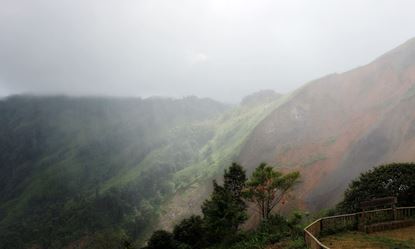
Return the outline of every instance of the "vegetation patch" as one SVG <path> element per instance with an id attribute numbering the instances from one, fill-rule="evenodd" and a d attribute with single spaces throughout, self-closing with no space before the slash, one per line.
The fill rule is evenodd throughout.
<path id="1" fill-rule="evenodd" d="M 326 156 L 321 154 L 316 154 L 318 155 L 313 155 L 311 156 L 307 159 L 301 164 L 301 167 L 305 167 L 313 165 L 318 162 L 321 161 L 323 161 L 327 159 L 327 157 Z"/>
<path id="2" fill-rule="evenodd" d="M 303 228 L 301 225 L 302 215 L 296 213 L 288 220 L 278 215 L 272 215 L 271 211 L 281 202 L 286 195 L 298 181 L 299 173 L 293 172 L 285 175 L 277 171 L 273 167 L 263 164 L 256 168 L 250 179 L 248 180 L 242 167 L 234 163 L 224 172 L 223 187 L 213 180 L 213 191 L 209 198 L 202 205 L 202 216 L 192 216 L 181 221 L 175 226 L 172 232 L 160 230 L 153 233 L 145 249 L 179 249 L 183 248 L 194 249 L 221 249 L 230 248 L 234 249 L 251 248 L 265 248 L 271 244 L 276 244 L 283 240 L 291 246 L 287 248 L 301 248 L 305 245 L 302 241 Z M 257 207 L 257 211 L 261 214 L 261 224 L 257 229 L 249 232 L 241 231 L 240 227 L 247 219 L 247 205 L 246 201 L 251 202 Z"/>

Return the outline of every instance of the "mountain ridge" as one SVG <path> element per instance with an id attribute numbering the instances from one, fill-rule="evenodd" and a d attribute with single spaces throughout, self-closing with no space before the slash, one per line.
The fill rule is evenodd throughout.
<path id="1" fill-rule="evenodd" d="M 143 243 L 151 231 L 157 228 L 171 228 L 174 223 L 192 213 L 200 213 L 200 205 L 211 190 L 211 181 L 217 179 L 234 160 L 244 166 L 249 174 L 260 162 L 267 162 L 282 171 L 299 170 L 303 181 L 279 210 L 286 212 L 297 208 L 314 211 L 330 207 L 337 203 L 350 180 L 360 173 L 380 164 L 396 161 L 415 161 L 415 135 L 415 38 L 363 66 L 338 74 L 331 74 L 310 82 L 290 94 L 281 95 L 269 90 L 261 91 L 248 96 L 238 106 L 231 106 L 206 98 L 188 97 L 180 99 L 155 97 L 149 98 L 38 96 L 11 96 L 0 101 L 0 247 L 21 249 L 36 246 L 47 248 L 61 248 L 76 241 L 95 243 L 97 239 L 123 240 L 127 237 Z M 255 224 L 253 217 L 246 226 Z"/>
<path id="2" fill-rule="evenodd" d="M 290 101 L 278 108 L 256 127 L 242 151 L 239 159 L 240 163 L 251 168 L 263 161 L 279 165 L 284 168 L 300 169 L 304 176 L 304 182 L 297 192 L 299 199 L 296 205 L 313 209 L 326 208 L 336 203 L 339 199 L 348 182 L 358 173 L 388 160 L 378 161 L 372 159 L 364 162 L 370 166 L 359 168 L 353 175 L 347 174 L 348 163 L 341 164 L 344 158 L 360 139 L 390 114 L 389 110 L 393 108 L 415 87 L 415 38 L 411 40 L 380 57 L 367 65 L 339 74 L 333 74 L 313 81 L 297 91 Z M 332 179 L 332 184 L 318 185 L 326 178 Z M 344 168 L 341 174 L 329 175 L 338 168 Z M 337 190 L 332 190 L 339 181 L 343 182 L 337 186 Z M 415 161 L 415 156 L 407 158 Z M 324 190 L 331 189 L 331 194 Z M 326 203 L 321 206 L 315 203 Z"/>

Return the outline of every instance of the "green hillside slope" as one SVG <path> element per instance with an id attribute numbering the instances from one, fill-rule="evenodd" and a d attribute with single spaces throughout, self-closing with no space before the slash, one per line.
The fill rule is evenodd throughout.
<path id="1" fill-rule="evenodd" d="M 191 97 L 178 100 L 158 98 L 142 99 L 41 97 L 21 96 L 9 98 L 0 102 L 0 248 L 29 248 L 34 245 L 43 248 L 63 248 L 69 245 L 85 248 L 117 248 L 118 244 L 136 241 L 141 242 L 159 221 L 167 209 L 175 206 L 171 204 L 177 197 L 218 174 L 238 153 L 242 143 L 254 127 L 279 101 L 273 100 L 245 105 L 231 109 L 227 106 L 211 100 Z"/>
<path id="2" fill-rule="evenodd" d="M 210 194 L 212 182 L 213 179 L 219 179 L 224 169 L 230 165 L 233 161 L 236 161 L 241 149 L 245 143 L 246 139 L 250 136 L 252 131 L 257 125 L 261 121 L 273 110 L 288 99 L 289 95 L 283 97 L 277 97 L 271 100 L 256 103 L 247 105 L 243 104 L 221 116 L 222 117 L 214 122 L 214 136 L 200 151 L 197 155 L 197 159 L 191 164 L 174 174 L 174 180 L 178 187 L 180 186 L 174 194 L 162 207 L 162 211 L 158 226 L 164 228 L 170 228 L 179 220 L 186 217 L 191 213 L 200 213 L 200 207 L 205 198 Z"/>
<path id="3" fill-rule="evenodd" d="M 163 99 L 124 99 L 47 97 L 43 98 L 29 97 L 12 97 L 0 102 L 0 248 L 24 248 L 31 244 L 36 244 L 44 248 L 59 248 L 72 241 L 87 236 L 94 236 L 106 230 L 121 231 L 120 237 L 139 238 L 155 217 L 155 210 L 148 205 L 157 206 L 172 190 L 169 180 L 174 172 L 180 170 L 196 151 L 209 141 L 213 135 L 204 125 L 206 121 L 215 117 L 228 109 L 225 105 L 207 99 L 187 98 L 181 100 Z M 149 155 L 157 154 L 160 150 L 169 160 L 157 157 L 149 164 L 147 163 Z M 182 126 L 193 131 L 183 133 Z M 132 169 L 141 173 L 136 175 L 130 173 Z"/>

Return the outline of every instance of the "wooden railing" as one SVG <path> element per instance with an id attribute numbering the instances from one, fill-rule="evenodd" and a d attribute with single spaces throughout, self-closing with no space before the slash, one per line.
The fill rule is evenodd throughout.
<path id="1" fill-rule="evenodd" d="M 366 224 L 361 224 L 363 212 L 326 217 L 316 220 L 304 229 L 304 237 L 307 247 L 313 249 L 331 249 L 318 240 L 323 236 L 333 234 L 342 231 L 348 231 L 357 230 L 363 226 L 385 222 L 391 222 L 395 220 L 393 208 L 389 208 L 387 209 L 383 209 L 368 211 L 364 213 L 365 217 L 364 222 Z M 415 219 L 415 207 L 403 207 L 399 208 L 396 208 L 396 220 L 402 221 Z"/>

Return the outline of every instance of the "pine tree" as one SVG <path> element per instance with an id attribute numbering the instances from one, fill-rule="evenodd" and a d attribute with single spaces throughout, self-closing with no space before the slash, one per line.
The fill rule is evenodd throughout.
<path id="1" fill-rule="evenodd" d="M 245 170 L 241 166 L 236 163 L 233 163 L 231 167 L 230 166 L 228 170 L 225 170 L 224 177 L 224 188 L 229 191 L 230 191 L 233 196 L 237 199 L 241 199 L 241 194 L 243 189 L 244 189 L 247 178 L 246 179 L 246 174 Z"/>
<path id="2" fill-rule="evenodd" d="M 224 186 L 220 186 L 216 181 L 213 181 L 214 190 L 209 199 L 204 202 L 202 206 L 202 210 L 204 217 L 204 222 L 209 242 L 219 242 L 223 240 L 227 237 L 230 237 L 236 233 L 240 225 L 247 219 L 246 206 L 242 198 L 242 191 L 245 186 L 246 177 L 245 172 L 242 167 L 235 163 L 227 170 L 225 170 L 224 179 Z"/>

